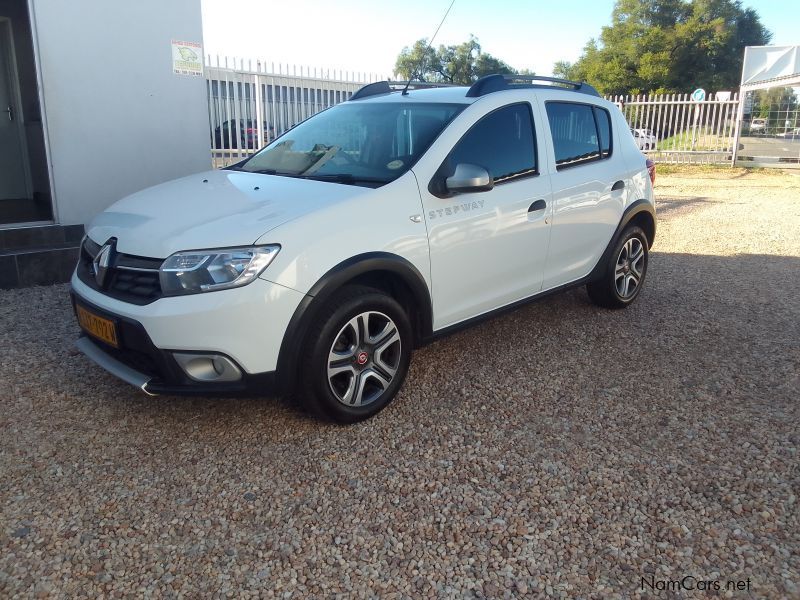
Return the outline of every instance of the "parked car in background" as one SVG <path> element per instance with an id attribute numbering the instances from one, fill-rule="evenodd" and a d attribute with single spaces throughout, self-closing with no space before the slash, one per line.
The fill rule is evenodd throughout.
<path id="1" fill-rule="evenodd" d="M 256 122 L 252 120 L 239 119 L 238 132 L 235 119 L 223 122 L 221 126 L 216 126 L 214 134 L 214 148 L 221 149 L 241 148 L 244 149 L 258 149 L 258 132 Z M 264 146 L 274 139 L 274 128 L 266 122 L 263 123 L 264 139 Z"/>
<path id="2" fill-rule="evenodd" d="M 656 149 L 656 142 L 657 140 L 654 134 L 648 129 L 635 129 L 631 128 L 631 133 L 638 148 L 643 151 L 654 150 Z"/>
<path id="3" fill-rule="evenodd" d="M 750 123 L 750 132 L 765 132 L 767 125 L 767 118 L 753 118 Z"/>
<path id="4" fill-rule="evenodd" d="M 782 138 L 795 140 L 796 139 L 800 139 L 800 126 L 792 129 L 782 132 L 776 134 L 776 136 Z"/>

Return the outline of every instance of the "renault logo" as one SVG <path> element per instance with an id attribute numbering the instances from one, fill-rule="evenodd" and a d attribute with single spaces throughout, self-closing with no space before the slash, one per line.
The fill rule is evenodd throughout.
<path id="1" fill-rule="evenodd" d="M 99 287 L 103 287 L 107 276 L 113 251 L 113 241 L 112 243 L 108 243 L 101 248 L 93 262 L 95 279 Z"/>

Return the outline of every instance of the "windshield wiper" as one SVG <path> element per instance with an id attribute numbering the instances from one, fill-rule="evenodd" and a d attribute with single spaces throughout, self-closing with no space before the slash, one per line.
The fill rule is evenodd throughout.
<path id="1" fill-rule="evenodd" d="M 356 184 L 367 183 L 384 184 L 389 183 L 390 180 L 375 177 L 359 176 L 345 173 L 341 174 L 301 174 L 278 171 L 274 169 L 267 169 L 249 170 L 239 167 L 225 167 L 229 170 L 234 170 L 243 172 L 306 179 L 348 184 Z"/>
<path id="2" fill-rule="evenodd" d="M 320 174 L 296 175 L 301 178 L 349 184 L 368 183 L 373 183 L 384 184 L 389 183 L 390 180 L 382 178 L 363 176 L 343 173 L 341 174 Z"/>
<path id="3" fill-rule="evenodd" d="M 274 175 L 279 173 L 274 169 L 249 170 L 237 165 L 230 165 L 223 168 L 223 170 L 229 170 L 250 173 L 267 174 Z"/>
<path id="4" fill-rule="evenodd" d="M 293 173 L 279 171 L 275 169 L 261 169 L 251 170 L 240 168 L 236 169 L 237 170 L 248 173 L 271 175 L 280 176 L 291 177 L 295 178 L 300 176 Z"/>

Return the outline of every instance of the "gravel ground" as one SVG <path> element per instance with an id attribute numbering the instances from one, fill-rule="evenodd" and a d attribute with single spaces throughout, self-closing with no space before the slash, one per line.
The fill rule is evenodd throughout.
<path id="1" fill-rule="evenodd" d="M 197 596 L 236 597 L 520 597 L 545 595 L 564 598 L 699 597 L 706 592 L 653 591 L 685 576 L 720 582 L 722 597 L 800 598 L 800 559 L 798 374 L 800 370 L 800 176 L 732 171 L 692 172 L 659 177 L 660 223 L 645 290 L 635 306 L 618 313 L 592 307 L 583 289 L 548 299 L 431 345 L 415 354 L 408 383 L 393 405 L 372 421 L 349 427 L 321 424 L 274 400 L 148 398 L 110 377 L 71 348 L 77 332 L 64 286 L 0 292 L 0 597 Z M 749 580 L 749 591 L 725 592 L 728 581 Z"/>

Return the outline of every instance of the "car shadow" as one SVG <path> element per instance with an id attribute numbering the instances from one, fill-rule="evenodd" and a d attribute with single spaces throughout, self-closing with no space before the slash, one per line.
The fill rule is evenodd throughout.
<path id="1" fill-rule="evenodd" d="M 712 204 L 719 201 L 708 197 L 703 196 L 681 197 L 667 196 L 657 195 L 656 200 L 656 210 L 659 218 L 676 210 L 690 207 L 702 204 Z"/>
<path id="2" fill-rule="evenodd" d="M 563 344 L 584 326 L 595 328 L 607 322 L 633 337 L 644 331 L 653 336 L 640 350 L 662 355 L 660 360 L 668 360 L 678 348 L 716 346 L 728 348 L 733 356 L 749 346 L 766 350 L 770 343 L 778 347 L 799 339 L 800 295 L 800 260 L 796 257 L 745 254 L 733 256 L 716 256 L 652 252 L 646 284 L 637 303 L 623 311 L 609 311 L 592 306 L 583 288 L 552 296 L 452 335 L 416 352 L 409 377 L 399 403 L 405 404 L 410 391 L 428 385 L 431 373 L 473 372 L 476 365 L 511 377 L 515 370 L 526 369 L 527 339 L 535 331 L 539 351 L 555 357 L 564 355 Z M 69 336 L 59 340 L 59 356 L 70 360 L 56 361 L 47 368 L 60 370 L 61 389 L 78 399 L 100 380 L 106 393 L 97 408 L 110 412 L 121 406 L 128 415 L 152 420 L 153 426 L 167 430 L 181 422 L 207 426 L 235 422 L 262 427 L 283 427 L 288 423 L 315 423 L 293 401 L 271 398 L 148 397 L 110 376 L 71 349 Z M 453 392 L 449 386 L 436 383 L 435 398 Z M 438 412 L 435 403 L 423 401 L 419 412 Z M 390 409 L 376 420 L 391 419 L 395 411 Z M 615 343 L 610 350 L 622 350 Z M 703 335 L 695 336 L 697 326 Z"/>
<path id="3" fill-rule="evenodd" d="M 14 349 L 13 360 L 4 361 L 0 371 L 14 402 L 28 402 L 32 418 L 46 414 L 53 420 L 54 435 L 104 433 L 120 444 L 137 447 L 145 440 L 157 438 L 164 448 L 188 439 L 223 448 L 232 438 L 247 439 L 259 447 L 269 443 L 300 448 L 311 442 L 339 438 L 355 443 L 360 431 L 377 429 L 391 436 L 400 431 L 429 427 L 434 431 L 453 419 L 471 419 L 502 398 L 507 421 L 497 425 L 504 429 L 530 419 L 524 416 L 535 397 L 538 411 L 557 411 L 559 403 L 593 389 L 614 389 L 621 377 L 641 381 L 640 397 L 631 391 L 631 409 L 648 394 L 647 384 L 675 391 L 704 382 L 684 378 L 687 361 L 700 361 L 709 372 L 735 373 L 742 386 L 761 386 L 779 394 L 792 382 L 797 385 L 797 343 L 800 338 L 800 257 L 747 254 L 723 256 L 654 252 L 651 258 L 646 284 L 637 302 L 626 310 L 611 311 L 592 306 L 583 287 L 551 296 L 438 341 L 415 352 L 409 377 L 394 404 L 372 420 L 352 427 L 341 427 L 312 419 L 293 402 L 271 398 L 150 397 L 112 377 L 75 350 L 73 344 L 78 334 L 64 286 L 2 292 L 0 342 Z M 753 370 L 758 364 L 769 376 Z"/>

